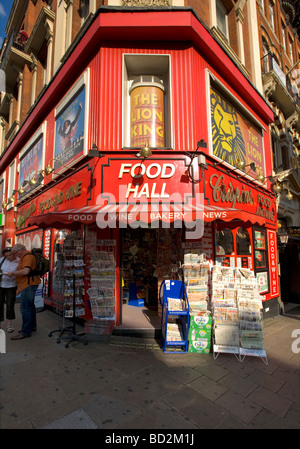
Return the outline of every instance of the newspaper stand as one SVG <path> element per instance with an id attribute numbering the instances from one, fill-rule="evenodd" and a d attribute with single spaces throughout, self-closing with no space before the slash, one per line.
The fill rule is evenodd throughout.
<path id="1" fill-rule="evenodd" d="M 185 286 L 182 281 L 174 280 L 166 280 L 161 284 L 159 297 L 162 308 L 162 316 L 161 339 L 162 346 L 165 353 L 176 353 L 181 352 L 186 353 L 188 349 L 189 312 L 189 304 Z M 178 328 L 179 332 L 170 340 L 170 326 L 174 326 Z M 180 300 L 183 307 L 177 309 L 171 306 L 172 300 Z"/>

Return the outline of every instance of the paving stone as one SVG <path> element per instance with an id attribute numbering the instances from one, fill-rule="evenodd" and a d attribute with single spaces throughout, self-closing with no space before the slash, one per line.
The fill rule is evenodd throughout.
<path id="1" fill-rule="evenodd" d="M 96 429 L 99 427 L 95 423 L 83 409 L 78 409 L 69 414 L 58 419 L 40 428 L 42 429 Z"/>
<path id="2" fill-rule="evenodd" d="M 88 401 L 84 408 L 97 424 L 100 429 L 108 429 L 113 428 L 121 424 L 130 417 L 139 413 L 140 409 L 129 404 L 125 402 L 104 394 L 98 394 Z"/>
<path id="3" fill-rule="evenodd" d="M 274 394 L 274 393 L 267 389 L 262 387 L 258 387 L 249 397 L 250 400 L 277 415 L 282 417 L 285 416 L 292 404 L 292 401 L 289 400 L 278 394 Z"/>
<path id="4" fill-rule="evenodd" d="M 257 388 L 257 384 L 247 379 L 241 377 L 237 374 L 233 373 L 229 373 L 227 376 L 223 377 L 219 380 L 219 383 L 225 386 L 235 392 L 240 394 L 241 395 L 246 397 L 253 391 Z"/>
<path id="5" fill-rule="evenodd" d="M 227 390 L 227 388 L 221 385 L 205 376 L 201 376 L 201 377 L 187 384 L 187 386 L 188 386 L 207 398 L 208 399 L 212 401 L 214 401 L 219 397 L 223 395 Z"/>
<path id="6" fill-rule="evenodd" d="M 251 373 L 247 379 L 256 384 L 264 387 L 274 392 L 274 393 L 278 391 L 284 384 L 284 380 L 274 376 L 265 373 L 265 372 L 258 370 L 254 371 L 256 372 Z"/>
<path id="7" fill-rule="evenodd" d="M 195 425 L 200 429 L 215 429 L 220 427 L 225 419 L 228 415 L 228 412 L 214 402 L 208 399 L 196 391 L 190 388 L 184 386 L 177 389 L 175 393 L 168 394 L 163 400 L 166 403 Z"/>
<path id="8" fill-rule="evenodd" d="M 195 370 L 196 370 L 202 374 L 216 381 L 227 375 L 230 371 L 222 367 L 217 365 L 216 365 L 213 360 L 212 362 L 208 362 L 195 368 Z"/>
<path id="9" fill-rule="evenodd" d="M 256 404 L 252 401 L 232 391 L 228 391 L 214 402 L 222 407 L 235 416 L 246 423 L 250 423 L 253 419 L 263 408 Z"/>

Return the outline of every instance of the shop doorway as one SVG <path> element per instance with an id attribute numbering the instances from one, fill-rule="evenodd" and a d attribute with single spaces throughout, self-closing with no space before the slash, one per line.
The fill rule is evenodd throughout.
<path id="1" fill-rule="evenodd" d="M 159 292 L 161 283 L 166 279 L 170 279 L 177 271 L 182 261 L 182 234 L 181 229 L 170 228 L 166 229 L 158 228 L 159 229 L 127 228 L 121 231 L 121 246 L 120 250 L 122 273 L 121 283 L 122 299 L 122 308 L 120 328 L 153 329 L 160 329 L 161 323 L 161 311 L 159 299 Z"/>

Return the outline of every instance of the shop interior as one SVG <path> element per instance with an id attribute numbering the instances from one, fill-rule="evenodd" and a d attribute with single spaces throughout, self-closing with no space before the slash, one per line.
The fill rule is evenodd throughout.
<path id="1" fill-rule="evenodd" d="M 129 228 L 121 230 L 121 255 L 122 277 L 122 323 L 119 329 L 126 328 L 151 329 L 160 329 L 161 325 L 161 315 L 159 297 L 160 285 L 164 279 L 177 277 L 182 258 L 181 244 L 182 230 L 171 228 L 165 229 L 160 228 L 156 229 Z"/>

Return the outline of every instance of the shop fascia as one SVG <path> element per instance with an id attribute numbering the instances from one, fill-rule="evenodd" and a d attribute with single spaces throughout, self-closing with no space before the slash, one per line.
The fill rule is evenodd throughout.
<path id="1" fill-rule="evenodd" d="M 233 209 L 234 208 L 243 204 L 246 205 L 245 211 L 247 209 L 247 205 L 254 207 L 253 212 L 257 215 L 272 221 L 275 222 L 275 212 L 274 203 L 271 198 L 252 188 L 246 188 L 244 184 L 240 183 L 238 185 L 234 185 L 230 179 L 226 179 L 223 174 L 215 173 L 209 177 L 209 182 L 212 192 L 211 192 L 214 203 L 229 203 Z"/>
<path id="2" fill-rule="evenodd" d="M 19 210 L 17 217 L 16 223 L 16 227 L 19 228 L 24 227 L 27 219 L 37 211 L 39 214 L 48 211 L 65 203 L 76 198 L 80 197 L 82 193 L 82 181 L 79 181 L 74 184 L 63 190 L 56 191 L 53 195 L 48 195 L 50 196 L 43 195 L 40 202 L 37 202 L 37 200 L 32 201 L 28 206 L 25 206 Z"/>

